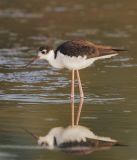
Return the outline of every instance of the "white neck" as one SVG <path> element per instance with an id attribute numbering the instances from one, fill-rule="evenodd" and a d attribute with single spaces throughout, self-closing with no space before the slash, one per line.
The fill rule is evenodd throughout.
<path id="1" fill-rule="evenodd" d="M 63 64 L 62 64 L 60 56 L 57 56 L 55 59 L 55 54 L 54 50 L 50 50 L 46 55 L 44 55 L 43 59 L 46 59 L 48 61 L 50 65 L 56 68 L 64 68 Z"/>

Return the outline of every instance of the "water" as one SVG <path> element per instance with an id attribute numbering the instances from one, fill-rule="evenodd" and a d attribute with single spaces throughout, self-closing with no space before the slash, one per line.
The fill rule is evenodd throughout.
<path id="1" fill-rule="evenodd" d="M 73 1 L 61 1 L 53 0 L 49 1 L 39 0 L 39 2 L 30 0 L 29 1 L 5 0 L 1 0 L 0 3 L 0 159 L 5 160 L 43 159 L 92 159 L 108 159 L 119 160 L 123 159 L 128 160 L 137 160 L 137 155 L 136 151 L 137 145 L 136 135 L 137 135 L 136 119 L 137 113 L 137 101 L 136 97 L 137 93 L 137 70 L 136 39 L 137 35 L 136 26 L 137 28 L 136 15 L 137 3 L 135 0 L 131 1 L 125 0 L 116 1 L 112 0 L 96 1 L 85 0 Z M 66 39 L 81 38 L 89 39 L 95 42 L 114 46 L 127 48 L 129 51 L 111 59 L 98 62 L 91 67 L 81 71 L 81 77 L 86 97 L 84 103 L 81 117 L 80 124 L 90 128 L 99 135 L 105 136 L 109 136 L 122 142 L 129 145 L 127 148 L 113 148 L 108 151 L 104 151 L 96 152 L 91 155 L 83 156 L 76 156 L 62 152 L 41 150 L 37 147 L 36 143 L 29 135 L 24 132 L 23 127 L 27 128 L 39 135 L 45 135 L 52 127 L 61 126 L 67 126 L 70 122 L 70 102 L 69 98 L 70 88 L 70 71 L 64 70 L 56 70 L 51 67 L 44 61 L 40 61 L 36 63 L 29 69 L 19 68 L 27 63 L 36 53 L 38 47 L 45 44 L 55 47 Z M 78 90 L 76 88 L 76 105 L 76 110 L 79 102 Z"/>

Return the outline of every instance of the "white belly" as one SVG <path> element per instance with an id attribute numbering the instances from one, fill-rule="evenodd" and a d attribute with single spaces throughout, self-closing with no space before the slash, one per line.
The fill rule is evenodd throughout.
<path id="1" fill-rule="evenodd" d="M 71 70 L 73 69 L 75 70 L 79 70 L 87 67 L 93 64 L 94 62 L 95 61 L 100 59 L 111 58 L 112 56 L 116 56 L 117 54 L 106 55 L 104 56 L 96 57 L 88 59 L 87 59 L 86 55 L 85 57 L 78 56 L 80 57 L 73 57 L 75 56 L 71 57 L 67 56 L 60 53 L 60 56 L 62 64 L 64 67 L 65 68 L 67 68 Z"/>
<path id="2" fill-rule="evenodd" d="M 64 55 L 62 55 L 61 59 L 64 66 L 64 67 L 69 69 L 72 70 L 72 69 L 77 70 L 85 68 L 91 65 L 94 61 L 94 59 L 86 59 L 86 57 L 80 57 L 82 56 L 76 57 L 71 57 Z"/>

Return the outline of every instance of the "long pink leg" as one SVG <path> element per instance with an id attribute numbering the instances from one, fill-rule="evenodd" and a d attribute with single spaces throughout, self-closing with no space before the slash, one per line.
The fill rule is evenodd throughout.
<path id="1" fill-rule="evenodd" d="M 84 95 L 81 82 L 79 72 L 80 71 L 76 70 L 78 83 L 79 87 L 80 94 L 80 98 L 84 98 Z"/>
<path id="2" fill-rule="evenodd" d="M 75 76 L 74 78 L 75 70 L 72 70 L 72 76 L 71 89 L 71 104 L 72 118 L 72 126 L 74 126 L 74 80 Z"/>
<path id="3" fill-rule="evenodd" d="M 79 123 L 81 112 L 84 100 L 83 98 L 80 98 L 80 102 L 77 115 L 76 120 L 76 125 L 80 124 Z"/>
<path id="4" fill-rule="evenodd" d="M 71 88 L 71 99 L 74 98 L 74 80 L 75 76 L 74 73 L 75 75 L 75 70 L 72 70 L 72 75 Z"/>

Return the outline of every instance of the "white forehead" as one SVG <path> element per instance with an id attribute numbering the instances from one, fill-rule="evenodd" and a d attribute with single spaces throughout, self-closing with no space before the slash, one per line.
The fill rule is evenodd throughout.
<path id="1" fill-rule="evenodd" d="M 38 142 L 38 143 L 42 144 L 40 143 L 45 142 L 49 144 L 53 142 L 54 137 L 51 135 L 47 135 L 43 137 L 39 137 Z"/>
<path id="2" fill-rule="evenodd" d="M 44 51 L 45 51 L 46 53 L 47 49 L 44 49 L 39 52 Z"/>

